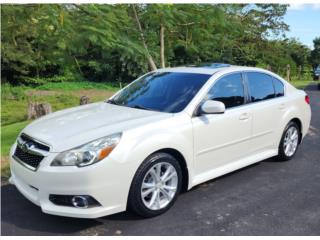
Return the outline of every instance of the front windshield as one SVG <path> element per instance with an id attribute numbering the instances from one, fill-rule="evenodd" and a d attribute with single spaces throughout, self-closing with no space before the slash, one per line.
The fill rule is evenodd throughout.
<path id="1" fill-rule="evenodd" d="M 151 110 L 172 113 L 176 113 L 182 111 L 192 99 L 203 85 L 209 79 L 211 75 L 194 73 L 172 72 L 155 72 L 149 74 L 134 82 L 119 93 L 112 99 L 112 103 L 129 107 Z"/>

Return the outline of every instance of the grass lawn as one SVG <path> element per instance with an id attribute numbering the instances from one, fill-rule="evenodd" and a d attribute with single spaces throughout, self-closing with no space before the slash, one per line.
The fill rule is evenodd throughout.
<path id="1" fill-rule="evenodd" d="M 88 96 L 92 102 L 102 101 L 114 94 L 119 88 L 114 85 L 106 83 L 78 82 L 66 82 L 62 83 L 50 83 L 35 87 L 17 86 L 1 85 L 1 150 L 0 154 L 1 158 L 1 175 L 6 178 L 9 176 L 8 155 L 11 147 L 19 133 L 30 121 L 27 121 L 27 112 L 28 102 L 50 103 L 53 111 L 78 106 L 81 96 Z"/>
<path id="2" fill-rule="evenodd" d="M 310 78 L 309 80 L 296 80 L 290 81 L 291 84 L 295 86 L 295 87 L 299 89 L 303 89 L 311 83 L 315 82 Z"/>
<path id="3" fill-rule="evenodd" d="M 92 102 L 102 101 L 114 94 L 119 89 L 113 85 L 101 83 L 81 82 L 69 82 L 67 83 L 50 83 L 36 87 L 15 86 L 3 85 L 1 87 L 1 101 L 2 99 L 1 108 L 1 125 L 6 125 L 18 122 L 25 121 L 27 118 L 27 108 L 29 102 L 50 103 L 53 111 L 59 110 L 72 107 L 79 105 L 80 96 L 88 96 Z"/>
<path id="4" fill-rule="evenodd" d="M 13 144 L 19 133 L 30 121 L 23 121 L 25 122 L 21 122 L 5 126 L 1 126 L 1 154 L 0 152 L 1 158 L 1 176 L 6 178 L 10 175 L 9 170 L 8 157 L 10 149 Z"/>

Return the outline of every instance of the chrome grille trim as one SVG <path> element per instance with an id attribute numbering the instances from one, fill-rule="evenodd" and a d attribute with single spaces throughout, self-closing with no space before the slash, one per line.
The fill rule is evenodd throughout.
<path id="1" fill-rule="evenodd" d="M 20 136 L 17 140 L 17 144 L 24 152 L 28 152 L 28 153 L 40 156 L 46 156 L 48 155 L 48 151 L 46 151 L 36 148 L 34 145 L 30 145 L 30 147 L 27 146 L 28 141 L 22 140 L 22 139 Z"/>
<path id="2" fill-rule="evenodd" d="M 17 141 L 17 145 L 16 148 L 12 157 L 19 163 L 30 170 L 34 171 L 38 170 L 37 169 L 40 165 L 41 161 L 49 154 L 50 147 L 46 144 L 26 135 L 27 134 L 22 134 L 18 137 Z"/>
<path id="3" fill-rule="evenodd" d="M 40 148 L 41 150 L 46 151 L 48 151 L 49 152 L 52 146 L 51 145 L 47 143 L 32 137 L 31 137 L 28 135 L 24 133 L 23 133 L 21 134 L 20 134 L 19 138 L 25 141 L 27 141 L 28 140 L 33 142 L 42 147 L 42 149 Z M 46 148 L 46 150 L 44 149 L 43 148 Z"/>
<path id="4" fill-rule="evenodd" d="M 14 155 L 12 155 L 13 159 L 17 161 L 17 162 L 30 170 L 35 171 L 38 169 L 36 168 L 35 168 L 27 164 L 22 161 L 17 157 Z"/>

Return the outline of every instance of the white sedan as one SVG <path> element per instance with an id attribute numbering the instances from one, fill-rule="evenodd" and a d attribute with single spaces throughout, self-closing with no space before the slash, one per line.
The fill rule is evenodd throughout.
<path id="1" fill-rule="evenodd" d="M 11 176 L 10 180 L 24 196 L 34 203 L 40 206 L 43 212 L 56 215 L 84 218 L 95 218 L 116 213 L 130 209 L 144 217 L 156 216 L 168 210 L 174 203 L 180 192 L 188 190 L 196 185 L 268 158 L 275 157 L 279 160 L 289 160 L 294 156 L 309 127 L 311 115 L 308 97 L 304 91 L 298 90 L 276 74 L 263 69 L 214 64 L 201 67 L 185 67 L 162 69 L 144 75 L 117 93 L 105 102 L 94 103 L 56 112 L 34 121 L 21 132 L 10 153 Z"/>

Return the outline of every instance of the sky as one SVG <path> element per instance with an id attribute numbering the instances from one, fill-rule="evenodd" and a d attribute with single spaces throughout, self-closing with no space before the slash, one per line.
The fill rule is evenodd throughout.
<path id="1" fill-rule="evenodd" d="M 290 31 L 285 34 L 289 37 L 293 37 L 297 38 L 301 42 L 311 48 L 313 48 L 313 39 L 316 37 L 320 37 L 320 4 L 291 4 L 287 11 L 286 15 L 284 17 L 284 21 L 289 25 Z"/>

